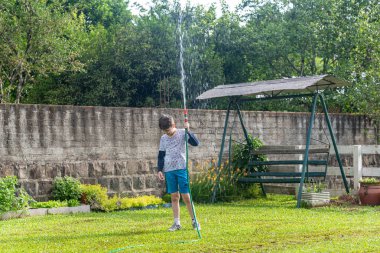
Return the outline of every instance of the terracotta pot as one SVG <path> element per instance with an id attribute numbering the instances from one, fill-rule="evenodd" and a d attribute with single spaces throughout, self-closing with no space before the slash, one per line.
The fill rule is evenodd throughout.
<path id="1" fill-rule="evenodd" d="M 380 205 L 380 185 L 378 184 L 362 184 L 360 185 L 359 194 L 359 198 L 362 205 Z"/>

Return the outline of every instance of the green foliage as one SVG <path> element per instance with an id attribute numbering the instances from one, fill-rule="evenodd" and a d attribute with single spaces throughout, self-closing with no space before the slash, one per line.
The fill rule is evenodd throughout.
<path id="1" fill-rule="evenodd" d="M 89 204 L 91 208 L 92 209 L 96 210 L 97 209 L 99 210 L 108 199 L 107 190 L 107 188 L 103 187 L 102 186 L 98 184 L 94 185 L 85 184 L 81 184 L 80 187 L 82 195 L 81 194 L 81 199 L 82 203 L 87 204 Z"/>
<path id="2" fill-rule="evenodd" d="M 263 144 L 261 140 L 256 137 L 254 138 L 249 134 L 248 136 L 249 140 L 247 144 L 245 143 L 241 143 L 235 142 L 232 147 L 232 167 L 235 169 L 246 170 L 248 169 L 249 161 L 266 161 L 267 157 L 264 155 L 256 155 L 252 154 L 252 151 L 256 150 L 263 146 Z M 268 167 L 264 166 L 257 166 L 250 169 L 253 171 L 266 171 Z"/>
<path id="3" fill-rule="evenodd" d="M 123 210 L 133 208 L 141 207 L 145 207 L 149 205 L 156 205 L 164 203 L 163 199 L 153 196 L 142 196 L 134 198 L 127 198 L 129 197 L 120 198 L 116 195 L 110 198 L 108 197 L 107 192 L 107 188 L 103 187 L 100 185 L 81 185 L 81 189 L 82 195 L 81 199 L 82 203 L 90 205 L 92 210 L 99 210 L 103 211 L 110 212 L 117 210 Z"/>
<path id="4" fill-rule="evenodd" d="M 164 203 L 164 201 L 162 199 L 152 195 L 145 195 L 147 196 L 143 196 L 132 198 L 121 198 L 120 201 L 120 210 L 132 208 L 138 208 L 145 207 L 151 205 L 159 205 Z"/>
<path id="5" fill-rule="evenodd" d="M 67 200 L 67 206 L 69 207 L 73 207 L 80 206 L 80 201 L 76 199 L 71 199 Z"/>
<path id="6" fill-rule="evenodd" d="M 162 196 L 162 200 L 166 203 L 171 203 L 171 195 L 169 194 L 164 194 L 166 195 Z"/>
<path id="7" fill-rule="evenodd" d="M 51 201 L 39 202 L 33 202 L 30 204 L 30 208 L 53 208 L 62 207 L 66 207 L 68 206 L 68 202 L 67 201 L 53 200 L 49 200 Z"/>
<path id="8" fill-rule="evenodd" d="M 184 60 L 186 93 L 189 108 L 205 108 L 226 109 L 226 100 L 198 101 L 194 99 L 202 92 L 220 84 L 276 79 L 286 77 L 326 74 L 332 74 L 351 83 L 348 87 L 330 91 L 327 100 L 330 110 L 336 112 L 361 112 L 380 122 L 380 71 L 380 23 L 379 19 L 380 5 L 375 1 L 362 1 L 308 0 L 290 1 L 244 0 L 237 11 L 229 11 L 225 4 L 219 17 L 214 5 L 208 8 L 188 5 L 181 9 L 178 2 L 154 1 L 147 10 L 140 6 L 141 15 L 132 16 L 127 4 L 124 0 L 72 1 L 30 1 L 0 0 L 0 78 L 1 102 L 17 102 L 34 103 L 115 106 L 146 106 L 181 107 L 182 96 L 179 65 L 179 30 L 183 31 Z M 287 99 L 282 101 L 269 101 L 258 104 L 247 104 L 243 109 L 290 111 L 309 111 L 310 99 Z M 180 15 L 183 21 L 179 25 Z"/>
<path id="9" fill-rule="evenodd" d="M 227 162 L 218 169 L 213 161 L 210 166 L 196 169 L 199 171 L 193 178 L 190 183 L 191 190 L 193 201 L 203 203 L 210 202 L 214 189 L 217 185 L 216 200 L 221 202 L 236 201 L 243 199 L 257 197 L 259 192 L 257 185 L 246 185 L 238 184 L 237 181 L 240 176 L 246 175 L 247 170 L 233 169 Z"/>
<path id="10" fill-rule="evenodd" d="M 58 0 L 46 1 L 48 0 L 37 1 L 25 0 L 21 1 L 11 0 L 0 0 L 0 56 L 1 60 L 0 65 L 0 102 L 12 102 L 19 103 L 24 95 L 35 85 L 38 78 L 46 77 L 50 74 L 58 74 L 67 71 L 78 71 L 83 69 L 83 65 L 78 59 L 80 54 L 82 53 L 84 37 L 84 21 L 83 16 L 77 16 L 70 12 L 65 12 L 60 4 Z"/>
<path id="11" fill-rule="evenodd" d="M 119 199 L 115 194 L 112 198 L 108 198 L 102 203 L 101 210 L 108 212 L 111 212 L 117 210 L 119 207 Z"/>
<path id="12" fill-rule="evenodd" d="M 113 197 L 108 199 L 103 203 L 102 210 L 108 212 L 114 211 L 117 210 L 125 210 L 135 208 L 141 208 L 153 205 L 154 206 L 159 205 L 164 203 L 165 202 L 161 199 L 157 197 L 152 195 L 150 196 L 142 196 L 131 198 L 126 197 L 122 198 L 118 198 L 115 194 Z"/>
<path id="13" fill-rule="evenodd" d="M 80 185 L 81 185 L 79 180 L 68 176 L 63 177 L 63 178 L 59 177 L 55 178 L 53 182 L 53 189 L 52 193 L 55 200 L 62 200 L 60 201 L 75 199 L 73 200 L 78 200 L 81 196 L 81 189 Z"/>
<path id="14" fill-rule="evenodd" d="M 0 212 L 3 212 L 19 210 L 24 210 L 29 207 L 29 203 L 32 199 L 25 191 L 22 187 L 21 189 L 17 187 L 18 183 L 18 179 L 14 176 L 8 176 L 0 179 Z"/>
<path id="15" fill-rule="evenodd" d="M 326 184 L 320 181 L 315 182 L 313 181 L 311 182 L 307 182 L 304 184 L 303 191 L 305 192 L 320 193 L 324 191 L 327 187 Z"/>
<path id="16" fill-rule="evenodd" d="M 373 178 L 373 177 L 371 178 L 364 178 L 359 181 L 361 184 L 366 185 L 376 185 L 380 184 L 380 180 L 376 179 L 378 178 Z"/>

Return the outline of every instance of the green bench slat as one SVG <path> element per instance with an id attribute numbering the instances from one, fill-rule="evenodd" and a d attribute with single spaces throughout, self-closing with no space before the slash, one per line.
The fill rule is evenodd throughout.
<path id="1" fill-rule="evenodd" d="M 277 161 L 253 161 L 249 162 L 249 165 L 255 166 L 266 165 L 301 165 L 303 164 L 303 160 L 279 160 Z M 327 161 L 325 160 L 309 160 L 308 163 L 310 165 L 327 165 Z"/>
<path id="2" fill-rule="evenodd" d="M 242 177 L 238 179 L 238 182 L 245 183 L 300 183 L 301 179 L 302 178 L 269 178 L 271 179 L 265 178 L 254 178 L 246 177 Z"/>
<path id="3" fill-rule="evenodd" d="M 271 176 L 272 177 L 301 177 L 303 173 L 299 172 L 254 172 L 247 175 L 250 177 Z M 306 177 L 325 177 L 327 173 L 323 172 L 306 172 Z"/>
<path id="4" fill-rule="evenodd" d="M 306 150 L 306 148 L 304 147 L 299 149 L 294 146 L 274 145 L 270 145 L 272 146 L 263 146 L 261 147 L 257 150 L 253 150 L 252 149 L 251 154 L 257 154 L 255 155 L 262 154 L 304 154 Z M 316 154 L 320 153 L 321 154 L 325 153 L 329 153 L 330 149 L 330 147 L 326 145 L 312 145 L 310 146 L 309 147 L 309 154 Z"/>

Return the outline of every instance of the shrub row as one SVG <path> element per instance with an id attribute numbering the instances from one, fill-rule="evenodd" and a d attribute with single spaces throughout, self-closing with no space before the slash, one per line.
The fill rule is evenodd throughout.
<path id="1" fill-rule="evenodd" d="M 115 195 L 113 197 L 109 198 L 107 194 L 107 189 L 99 185 L 81 185 L 82 196 L 81 199 L 82 203 L 89 204 L 91 207 L 91 209 L 104 211 L 108 212 L 116 210 L 124 210 L 133 208 L 137 208 L 146 207 L 146 206 L 163 204 L 164 202 L 162 199 L 155 196 L 143 196 L 132 198 L 125 197 L 121 198 Z"/>
<path id="2" fill-rule="evenodd" d="M 90 205 L 91 209 L 104 211 L 108 212 L 116 210 L 145 207 L 151 205 L 158 205 L 164 203 L 163 199 L 153 196 L 143 196 L 132 198 L 120 198 L 116 195 L 110 198 L 108 197 L 106 188 L 99 185 L 89 185 L 81 184 L 79 180 L 68 176 L 54 178 L 53 185 L 52 196 L 54 200 L 43 202 L 37 202 L 25 192 L 26 191 L 18 186 L 18 179 L 14 176 L 8 176 L 0 179 L 0 213 L 10 211 L 25 210 L 29 208 L 40 208 L 67 207 L 77 206 L 81 203 Z"/>

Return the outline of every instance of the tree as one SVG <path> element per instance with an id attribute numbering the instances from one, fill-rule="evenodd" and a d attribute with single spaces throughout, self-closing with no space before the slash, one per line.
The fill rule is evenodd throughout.
<path id="1" fill-rule="evenodd" d="M 83 38 L 83 17 L 79 17 L 69 13 L 64 13 L 57 2 L 48 1 L 36 1 L 26 0 L 16 1 L 0 0 L 0 55 L 1 57 L 0 68 L 1 102 L 14 102 L 19 103 L 22 97 L 35 83 L 36 78 L 40 76 L 45 76 L 51 73 L 58 73 L 68 70 L 73 70 L 77 71 L 83 68 L 83 64 L 77 60 L 82 51 L 81 41 Z"/>

